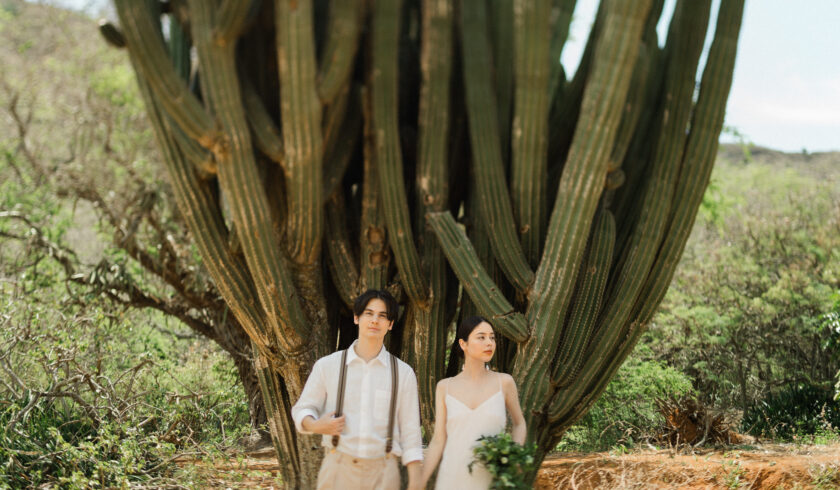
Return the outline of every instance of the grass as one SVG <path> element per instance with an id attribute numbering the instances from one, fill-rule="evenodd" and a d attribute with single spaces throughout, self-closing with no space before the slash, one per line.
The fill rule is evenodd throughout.
<path id="1" fill-rule="evenodd" d="M 811 483 L 815 488 L 822 489 L 833 489 L 840 486 L 840 463 L 815 463 L 810 466 L 808 473 L 811 479 Z"/>
<path id="2" fill-rule="evenodd" d="M 746 470 L 742 467 L 741 462 L 736 459 L 732 460 L 723 461 L 723 465 L 725 473 L 723 477 L 723 485 L 729 489 L 734 489 L 743 487 L 747 485 L 746 476 Z"/>

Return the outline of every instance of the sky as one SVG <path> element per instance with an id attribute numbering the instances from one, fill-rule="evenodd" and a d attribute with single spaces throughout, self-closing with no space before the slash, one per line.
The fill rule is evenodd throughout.
<path id="1" fill-rule="evenodd" d="M 740 35 L 732 86 L 727 105 L 725 125 L 734 128 L 747 141 L 757 145 L 790 152 L 815 152 L 840 150 L 840 12 L 840 0 L 805 0 L 798 2 L 787 0 L 747 0 Z M 570 37 L 560 58 L 568 74 L 573 72 L 582 52 L 598 4 L 597 0 L 578 0 L 570 31 Z M 664 40 L 676 0 L 666 0 L 659 28 L 660 45 Z M 706 44 L 706 50 L 711 43 L 719 0 L 712 3 L 712 17 Z M 736 141 L 733 137 L 725 134 L 720 138 L 725 141 Z"/>
<path id="2" fill-rule="evenodd" d="M 725 125 L 735 129 L 746 141 L 757 145 L 790 152 L 815 152 L 840 150 L 840 24 L 840 0 L 747 0 L 742 27 L 732 86 L 727 106 Z M 578 0 L 571 27 L 569 40 L 560 58 L 569 77 L 574 73 L 597 7 L 597 0 Z M 104 0 L 49 0 L 44 3 L 63 5 L 72 8 L 94 10 L 104 4 Z M 660 39 L 664 40 L 667 27 L 676 0 L 667 0 L 659 27 Z M 713 0 L 707 47 L 711 42 L 719 0 Z M 736 141 L 732 135 L 723 134 L 722 141 Z"/>

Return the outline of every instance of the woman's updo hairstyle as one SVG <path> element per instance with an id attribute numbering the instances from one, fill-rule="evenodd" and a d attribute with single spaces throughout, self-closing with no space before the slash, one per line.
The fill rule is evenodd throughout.
<path id="1" fill-rule="evenodd" d="M 452 345 L 445 377 L 451 377 L 457 374 L 464 356 L 463 351 L 459 344 L 459 340 L 467 341 L 469 336 L 478 325 L 485 322 L 489 324 L 491 323 L 483 317 L 479 316 L 470 316 L 463 320 L 459 327 L 457 328 L 455 338 Z"/>

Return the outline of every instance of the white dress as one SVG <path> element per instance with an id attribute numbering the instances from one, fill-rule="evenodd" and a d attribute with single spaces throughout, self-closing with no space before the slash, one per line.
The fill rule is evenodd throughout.
<path id="1" fill-rule="evenodd" d="M 501 376 L 499 376 L 499 390 L 475 408 L 471 409 L 448 392 L 448 386 L 445 401 L 447 418 L 446 425 L 447 438 L 438 472 L 435 489 L 444 490 L 452 489 L 463 490 L 487 490 L 493 482 L 490 473 L 480 464 L 473 465 L 471 474 L 467 467 L 473 459 L 473 449 L 480 437 L 499 434 L 504 431 L 506 424 L 506 414 L 505 401 L 501 385 Z"/>

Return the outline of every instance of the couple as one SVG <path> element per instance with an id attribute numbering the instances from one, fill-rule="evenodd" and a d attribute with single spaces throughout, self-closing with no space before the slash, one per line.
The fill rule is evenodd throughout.
<path id="1" fill-rule="evenodd" d="M 477 464 L 470 473 L 467 467 L 472 460 L 472 448 L 480 436 L 497 434 L 505 430 L 507 413 L 512 419 L 512 438 L 521 445 L 525 439 L 526 429 L 514 381 L 509 375 L 494 372 L 485 368 L 495 352 L 495 338 L 491 324 L 479 317 L 470 317 L 458 328 L 450 363 L 464 359 L 464 369 L 459 375 L 439 381 L 436 391 L 436 417 L 434 435 L 426 451 L 426 462 L 424 466 L 416 376 L 410 367 L 385 350 L 382 341 L 397 317 L 398 305 L 387 291 L 369 290 L 356 299 L 354 306 L 354 321 L 358 326 L 358 339 L 347 349 L 322 358 L 315 363 L 300 398 L 291 410 L 298 432 L 322 434 L 326 453 L 318 477 L 317 489 L 400 489 L 400 475 L 396 458 L 400 457 L 407 468 L 410 490 L 423 488 L 441 461 L 435 488 L 488 489 L 491 483 L 490 473 Z"/>

